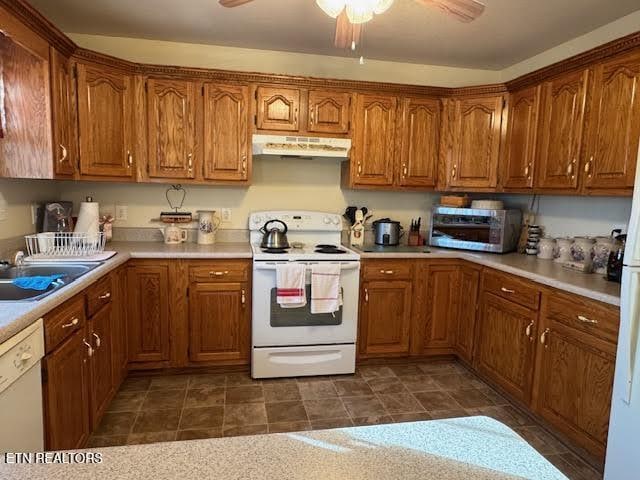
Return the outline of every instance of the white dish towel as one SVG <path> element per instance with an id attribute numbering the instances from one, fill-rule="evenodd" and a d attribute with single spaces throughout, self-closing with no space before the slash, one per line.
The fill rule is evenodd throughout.
<path id="1" fill-rule="evenodd" d="M 305 306 L 307 302 L 305 288 L 305 280 L 306 266 L 303 264 L 290 263 L 292 264 L 276 264 L 276 287 L 277 303 L 284 308 L 296 308 Z"/>
<path id="2" fill-rule="evenodd" d="M 340 264 L 316 264 L 311 266 L 311 314 L 328 313 L 333 313 L 339 310 L 342 303 L 342 298 L 340 280 Z"/>

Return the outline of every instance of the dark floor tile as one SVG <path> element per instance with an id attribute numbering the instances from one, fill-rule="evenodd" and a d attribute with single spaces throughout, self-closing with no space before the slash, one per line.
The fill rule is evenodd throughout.
<path id="1" fill-rule="evenodd" d="M 337 392 L 339 396 L 350 396 L 371 395 L 373 392 L 369 385 L 364 380 L 360 379 L 352 379 L 348 380 L 337 380 L 333 382 L 335 386 Z"/>
<path id="2" fill-rule="evenodd" d="M 311 420 L 311 426 L 313 430 L 318 430 L 338 428 L 344 428 L 353 426 L 352 420 L 348 417 L 344 417 L 340 418 L 323 419 Z"/>
<path id="3" fill-rule="evenodd" d="M 151 383 L 149 387 L 150 390 L 169 389 L 171 390 L 186 389 L 189 382 L 190 377 L 187 375 L 165 375 L 161 376 L 151 377 Z"/>
<path id="4" fill-rule="evenodd" d="M 392 417 L 395 423 L 399 423 L 404 422 L 427 421 L 433 418 L 426 412 L 417 412 L 413 413 L 393 414 Z"/>
<path id="5" fill-rule="evenodd" d="M 442 410 L 463 409 L 447 392 L 441 391 L 432 391 L 430 392 L 416 392 L 414 395 L 426 411 L 437 410 Z"/>
<path id="6" fill-rule="evenodd" d="M 393 418 L 389 415 L 371 415 L 373 416 L 358 417 L 352 419 L 354 426 L 363 426 L 372 425 L 389 424 L 394 423 Z"/>
<path id="7" fill-rule="evenodd" d="M 140 409 L 145 399 L 147 392 L 145 391 L 124 391 L 120 390 L 114 398 L 110 405 L 108 407 L 108 411 L 113 412 L 136 412 Z"/>
<path id="8" fill-rule="evenodd" d="M 379 416 L 388 414 L 387 413 L 383 405 L 377 397 L 373 395 L 368 396 L 350 397 L 344 397 L 342 398 L 344 405 L 352 419 L 363 417 Z"/>
<path id="9" fill-rule="evenodd" d="M 462 418 L 472 416 L 464 409 L 459 408 L 457 409 L 431 410 L 427 412 L 434 420 L 439 419 L 458 418 Z"/>
<path id="10" fill-rule="evenodd" d="M 470 414 L 487 416 L 503 423 L 511 428 L 515 428 L 534 424 L 535 422 L 529 417 L 521 413 L 513 407 L 509 405 L 497 405 L 499 406 L 494 406 L 471 409 L 467 409 Z"/>
<path id="11" fill-rule="evenodd" d="M 363 366 L 358 369 L 358 373 L 365 379 L 383 377 L 396 376 L 393 372 L 389 367 L 385 366 Z"/>
<path id="12" fill-rule="evenodd" d="M 301 397 L 304 400 L 312 400 L 336 397 L 338 396 L 336 389 L 332 381 L 314 381 L 310 382 L 299 382 L 298 386 Z"/>
<path id="13" fill-rule="evenodd" d="M 225 402 L 225 387 L 203 387 L 205 388 L 190 389 L 187 391 L 184 403 L 184 408 L 191 408 L 215 406 L 223 406 Z"/>
<path id="14" fill-rule="evenodd" d="M 418 364 L 421 371 L 426 374 L 442 374 L 459 373 L 459 371 L 456 367 L 456 362 L 449 361 L 445 362 L 426 362 Z"/>
<path id="15" fill-rule="evenodd" d="M 348 375 L 341 376 L 337 375 L 319 375 L 315 376 L 307 376 L 297 377 L 296 380 L 299 383 L 320 382 L 324 382 L 342 379 L 347 379 Z"/>
<path id="16" fill-rule="evenodd" d="M 262 383 L 258 380 L 254 380 L 246 373 L 240 373 L 236 374 L 231 374 L 227 375 L 226 381 L 226 385 L 229 386 L 252 385 L 257 385 Z"/>
<path id="17" fill-rule="evenodd" d="M 595 469 L 582 460 L 576 455 L 571 452 L 567 452 L 558 455 L 578 473 L 580 480 L 601 480 L 603 476 L 602 472 Z"/>
<path id="18" fill-rule="evenodd" d="M 151 377 L 127 377 L 123 382 L 120 388 L 120 391 L 147 391 L 151 382 Z"/>
<path id="19" fill-rule="evenodd" d="M 378 394 L 378 397 L 388 413 L 392 414 L 411 413 L 424 411 L 424 409 L 412 394 L 408 393 L 395 393 L 391 394 Z"/>
<path id="20" fill-rule="evenodd" d="M 403 384 L 398 377 L 383 377 L 379 378 L 374 378 L 367 381 L 372 391 L 376 393 L 386 394 L 397 393 L 407 393 L 407 390 Z"/>
<path id="21" fill-rule="evenodd" d="M 414 375 L 418 375 L 423 373 L 419 365 L 420 364 L 416 364 L 411 363 L 409 364 L 390 365 L 389 367 L 393 372 L 397 376 Z"/>
<path id="22" fill-rule="evenodd" d="M 492 401 L 494 405 L 509 405 L 509 401 L 496 391 L 492 388 L 488 386 L 478 387 L 479 390 Z"/>
<path id="23" fill-rule="evenodd" d="M 484 385 L 481 383 L 474 377 L 469 374 L 453 373 L 449 374 L 433 374 L 432 377 L 436 383 L 441 389 L 449 391 L 456 390 L 467 389 Z"/>
<path id="24" fill-rule="evenodd" d="M 137 433 L 133 433 L 129 434 L 127 441 L 127 445 L 148 444 L 153 443 L 173 441 L 176 439 L 176 431 L 170 431 L 166 432 L 155 432 Z"/>
<path id="25" fill-rule="evenodd" d="M 431 376 L 424 374 L 420 374 L 418 375 L 411 375 L 403 376 L 399 377 L 400 380 L 409 391 L 413 392 L 436 391 L 441 389 L 439 385 L 435 382 Z"/>
<path id="26" fill-rule="evenodd" d="M 137 412 L 107 412 L 103 417 L 98 427 L 94 433 L 96 436 L 129 434 L 132 425 L 137 416 Z"/>
<path id="27" fill-rule="evenodd" d="M 126 444 L 128 436 L 128 434 L 120 434 L 121 435 L 91 436 L 89 439 L 86 446 L 88 448 L 98 448 L 116 446 L 121 446 Z"/>
<path id="28" fill-rule="evenodd" d="M 242 436 L 264 434 L 268 433 L 268 428 L 267 424 L 263 424 L 259 425 L 246 425 L 224 426 L 222 433 L 224 437 Z"/>
<path id="29" fill-rule="evenodd" d="M 223 426 L 224 406 L 213 406 L 212 407 L 190 408 L 185 408 L 183 409 L 179 425 L 179 430 L 196 429 L 203 429 L 219 427 Z"/>
<path id="30" fill-rule="evenodd" d="M 279 402 L 266 404 L 267 419 L 269 424 L 273 423 L 306 421 L 308 420 L 306 411 L 302 401 L 288 401 L 284 402 Z"/>
<path id="31" fill-rule="evenodd" d="M 266 408 L 264 403 L 248 403 L 246 404 L 239 404 L 225 405 L 224 410 L 224 427 L 251 425 L 266 425 L 267 423 Z"/>
<path id="32" fill-rule="evenodd" d="M 190 377 L 188 388 L 193 389 L 217 387 L 222 387 L 226 386 L 226 375 L 222 374 L 198 374 Z"/>
<path id="33" fill-rule="evenodd" d="M 542 455 L 548 455 L 566 453 L 568 448 L 561 442 L 538 426 L 515 427 L 514 430 Z"/>
<path id="34" fill-rule="evenodd" d="M 150 390 L 147 394 L 142 405 L 142 410 L 176 409 L 180 409 L 183 407 L 185 396 L 185 390 Z"/>
<path id="35" fill-rule="evenodd" d="M 303 421 L 282 422 L 274 423 L 268 423 L 268 432 L 271 433 L 299 432 L 311 430 L 311 426 L 309 420 Z"/>
<path id="36" fill-rule="evenodd" d="M 300 400 L 301 396 L 297 382 L 286 382 L 284 383 L 265 383 L 263 386 L 264 398 L 267 403 L 285 401 Z"/>
<path id="37" fill-rule="evenodd" d="M 306 400 L 305 399 L 304 404 L 308 417 L 311 421 L 323 419 L 340 418 L 349 416 L 342 402 L 339 398 L 334 398 L 332 399 Z"/>
<path id="38" fill-rule="evenodd" d="M 174 409 L 170 410 L 152 410 L 139 412 L 132 429 L 131 433 L 161 432 L 166 431 L 177 430 L 181 412 L 180 409 Z"/>
<path id="39" fill-rule="evenodd" d="M 447 392 L 464 408 L 476 408 L 492 406 L 494 405 L 490 399 L 477 389 L 473 388 L 456 390 Z"/>
<path id="40" fill-rule="evenodd" d="M 216 428 L 199 429 L 185 430 L 178 430 L 176 440 L 181 441 L 186 440 L 190 440 L 212 438 L 218 438 L 223 436 L 221 426 Z"/>
<path id="41" fill-rule="evenodd" d="M 262 385 L 245 385 L 243 386 L 230 386 L 226 388 L 226 392 L 225 403 L 228 404 L 251 403 L 258 402 L 264 402 L 264 398 Z"/>

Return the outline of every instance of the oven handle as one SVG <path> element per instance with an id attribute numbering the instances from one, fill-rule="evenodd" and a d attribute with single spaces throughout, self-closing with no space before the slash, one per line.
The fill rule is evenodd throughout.
<path id="1" fill-rule="evenodd" d="M 266 262 L 264 263 L 254 263 L 254 270 L 271 270 L 275 271 L 278 264 L 284 264 L 295 263 L 293 262 Z M 342 271 L 358 269 L 360 268 L 360 262 L 353 262 L 351 263 L 340 263 L 341 269 Z M 304 263 L 304 265 L 309 266 L 319 264 L 319 262 L 309 262 L 311 263 L 303 262 L 294 262 L 297 263 Z"/>

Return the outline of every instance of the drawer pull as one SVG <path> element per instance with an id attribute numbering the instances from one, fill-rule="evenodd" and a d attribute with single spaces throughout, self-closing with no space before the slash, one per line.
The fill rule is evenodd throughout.
<path id="1" fill-rule="evenodd" d="M 528 325 L 526 328 L 525 333 L 527 337 L 531 337 L 531 335 L 532 327 L 535 325 L 535 321 L 532 320 Z"/>
<path id="2" fill-rule="evenodd" d="M 509 294 L 515 293 L 515 290 L 509 289 L 505 287 L 501 287 L 501 291 L 505 293 L 511 293 Z"/>
<path id="3" fill-rule="evenodd" d="M 66 161 L 68 157 L 68 153 L 67 149 L 64 145 L 60 144 L 59 146 L 61 150 L 62 154 L 62 155 L 59 160 L 59 163 L 62 163 Z"/>
<path id="4" fill-rule="evenodd" d="M 210 271 L 209 274 L 211 276 L 221 276 L 229 274 L 229 271 Z"/>
<path id="5" fill-rule="evenodd" d="M 84 339 L 83 338 L 83 342 L 87 347 L 88 351 L 87 352 L 88 356 L 91 357 L 93 356 L 94 350 L 92 346 Z"/>
<path id="6" fill-rule="evenodd" d="M 99 336 L 95 333 L 91 334 L 95 337 L 96 341 L 96 348 L 99 348 L 101 345 L 101 340 Z"/>
<path id="7" fill-rule="evenodd" d="M 367 302 L 368 304 L 369 298 L 368 289 L 366 288 L 364 289 L 365 297 L 365 302 Z"/>
<path id="8" fill-rule="evenodd" d="M 380 273 L 383 274 L 390 275 L 394 274 L 394 271 L 392 270 L 380 270 Z"/>
<path id="9" fill-rule="evenodd" d="M 107 292 L 103 294 L 98 296 L 99 299 L 104 300 L 102 299 L 107 299 L 111 297 L 111 293 L 109 292 Z"/>
<path id="10" fill-rule="evenodd" d="M 578 315 L 577 318 L 580 321 L 584 323 L 593 324 L 597 324 L 598 322 L 598 320 L 592 319 L 590 319 L 582 315 Z"/>
<path id="11" fill-rule="evenodd" d="M 540 342 L 543 346 L 544 344 L 546 349 L 547 347 L 546 343 L 547 337 L 547 336 L 550 332 L 550 329 L 548 328 L 547 327 L 541 335 L 540 340 Z"/>
<path id="12" fill-rule="evenodd" d="M 61 328 L 64 329 L 76 326 L 79 322 L 79 318 L 75 317 L 68 323 L 62 325 Z"/>
<path id="13" fill-rule="evenodd" d="M 246 301 L 246 296 L 245 291 L 243 288 L 241 291 L 241 302 L 243 306 L 245 305 Z"/>

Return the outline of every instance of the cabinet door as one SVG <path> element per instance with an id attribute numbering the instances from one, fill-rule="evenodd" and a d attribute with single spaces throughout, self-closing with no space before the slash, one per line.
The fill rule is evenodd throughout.
<path id="1" fill-rule="evenodd" d="M 501 131 L 502 112 L 504 100 L 503 96 L 478 98 L 460 99 L 454 101 L 453 123 L 450 127 L 451 142 L 450 153 L 447 160 L 449 185 L 453 187 L 476 188 L 488 188 L 497 186 L 497 176 Z"/>
<path id="2" fill-rule="evenodd" d="M 250 308 L 248 304 L 250 292 L 246 283 L 191 283 L 189 290 L 189 323 L 190 329 L 189 356 L 191 361 L 198 362 L 232 361 L 242 364 L 248 363 L 249 359 L 250 335 Z"/>
<path id="3" fill-rule="evenodd" d="M 421 301 L 425 312 L 423 319 L 424 324 L 423 339 L 423 353 L 446 353 L 442 350 L 454 348 L 459 295 L 459 265 L 431 265 L 427 268 L 426 297 Z"/>
<path id="4" fill-rule="evenodd" d="M 148 173 L 150 177 L 161 178 L 190 179 L 195 178 L 195 168 L 196 156 L 195 118 L 196 86 L 193 82 L 150 78 L 146 83 L 147 106 L 148 164 Z"/>
<path id="5" fill-rule="evenodd" d="M 530 396 L 532 380 L 537 313 L 514 303 L 488 293 L 484 291 L 482 299 L 480 323 L 478 327 L 476 362 L 476 367 L 478 371 L 497 383 L 506 391 L 519 400 L 528 403 Z"/>
<path id="6" fill-rule="evenodd" d="M 345 134 L 349 132 L 350 122 L 350 114 L 351 94 L 344 92 L 336 92 L 313 90 L 308 91 L 308 109 L 307 128 L 308 132 Z"/>
<path id="7" fill-rule="evenodd" d="M 636 52 L 600 63 L 595 68 L 593 92 L 588 124 L 586 161 L 584 169 L 584 187 L 588 190 L 605 189 L 626 189 L 630 192 L 634 184 L 637 159 L 637 150 L 640 133 L 640 54 Z"/>
<path id="8" fill-rule="evenodd" d="M 168 265 L 146 266 L 136 265 L 128 269 L 127 279 L 128 301 L 129 308 L 127 317 L 128 349 L 129 362 L 156 362 L 169 360 L 170 354 L 169 321 L 169 270 Z"/>
<path id="9" fill-rule="evenodd" d="M 132 96 L 132 77 L 107 68 L 77 64 L 78 82 L 78 105 L 80 142 L 81 174 L 88 176 L 133 177 L 135 172 L 134 166 L 132 132 L 132 111 L 134 102 Z"/>
<path id="10" fill-rule="evenodd" d="M 46 41 L 29 30 L 20 21 L 2 11 L 2 32 L 0 32 L 0 83 L 1 87 L 0 102 L 0 178 L 53 178 L 52 128 L 50 110 L 49 46 Z"/>
<path id="11" fill-rule="evenodd" d="M 262 130 L 291 131 L 296 133 L 299 129 L 299 120 L 298 116 L 300 101 L 300 90 L 298 89 L 275 87 L 257 87 L 256 92 L 257 107 L 256 128 Z"/>
<path id="12" fill-rule="evenodd" d="M 251 160 L 250 139 L 250 133 L 247 120 L 248 116 L 249 95 L 248 87 L 227 85 L 205 84 L 204 92 L 204 178 L 209 180 L 232 181 L 246 181 L 249 177 L 249 168 Z"/>
<path id="13" fill-rule="evenodd" d="M 542 89 L 541 117 L 536 155 L 536 187 L 546 189 L 575 190 L 578 184 L 578 173 L 584 123 L 584 114 L 589 72 L 585 70 L 568 74 L 544 83 Z"/>
<path id="14" fill-rule="evenodd" d="M 604 457 L 608 429 L 615 362 L 615 355 L 598 349 L 579 341 L 577 337 L 566 333 L 561 328 L 554 328 L 546 333 L 544 346 L 540 348 L 541 359 L 539 373 L 537 411 L 553 425 L 596 456 Z"/>
<path id="15" fill-rule="evenodd" d="M 86 332 L 84 328 L 75 333 L 58 348 L 44 358 L 43 367 L 44 374 L 43 385 L 46 450 L 62 450 L 83 448 L 90 433 L 89 374 L 87 360 L 87 348 L 84 343 Z"/>
<path id="16" fill-rule="evenodd" d="M 534 164 L 538 122 L 538 117 L 541 86 L 535 86 L 510 94 L 507 128 L 507 136 L 503 159 L 503 187 L 510 189 L 525 189 L 533 187 Z"/>
<path id="17" fill-rule="evenodd" d="M 353 138 L 353 144 L 351 150 L 351 168 L 353 183 L 361 185 L 368 185 L 389 186 L 393 184 L 396 117 L 397 99 L 393 97 L 373 95 L 357 95 L 355 107 L 355 118 Z"/>
<path id="18" fill-rule="evenodd" d="M 57 177 L 71 177 L 75 175 L 78 164 L 78 143 L 77 126 L 75 84 L 72 67 L 70 60 L 61 54 L 55 49 L 51 47 L 51 85 L 53 128 L 54 171 Z"/>
<path id="19" fill-rule="evenodd" d="M 360 357 L 369 357 L 407 354 L 409 350 L 409 342 L 412 286 L 410 281 L 373 281 L 363 283 L 362 290 L 360 321 Z"/>
<path id="20" fill-rule="evenodd" d="M 402 102 L 402 117 L 399 123 L 399 127 L 401 138 L 401 146 L 399 168 L 399 185 L 415 187 L 435 187 L 436 183 L 439 149 L 440 111 L 440 100 L 404 98 Z"/>
<path id="21" fill-rule="evenodd" d="M 459 295 L 457 328 L 456 335 L 456 346 L 458 354 L 470 364 L 473 359 L 474 347 L 479 287 L 480 269 L 462 265 L 460 272 Z"/>
<path id="22" fill-rule="evenodd" d="M 120 267 L 113 275 L 113 291 L 114 293 L 112 301 L 113 307 L 113 325 L 112 344 L 113 370 L 114 384 L 117 388 L 126 375 L 127 367 L 127 334 L 126 330 L 127 314 L 127 296 L 126 283 L 127 271 L 126 267 Z"/>
<path id="23" fill-rule="evenodd" d="M 91 374 L 91 400 L 92 424 L 94 429 L 98 427 L 99 423 L 113 396 L 116 386 L 114 382 L 112 342 L 113 328 L 113 315 L 112 305 L 108 304 L 89 320 L 90 332 L 90 342 L 93 346 L 94 351 L 90 360 Z"/>

